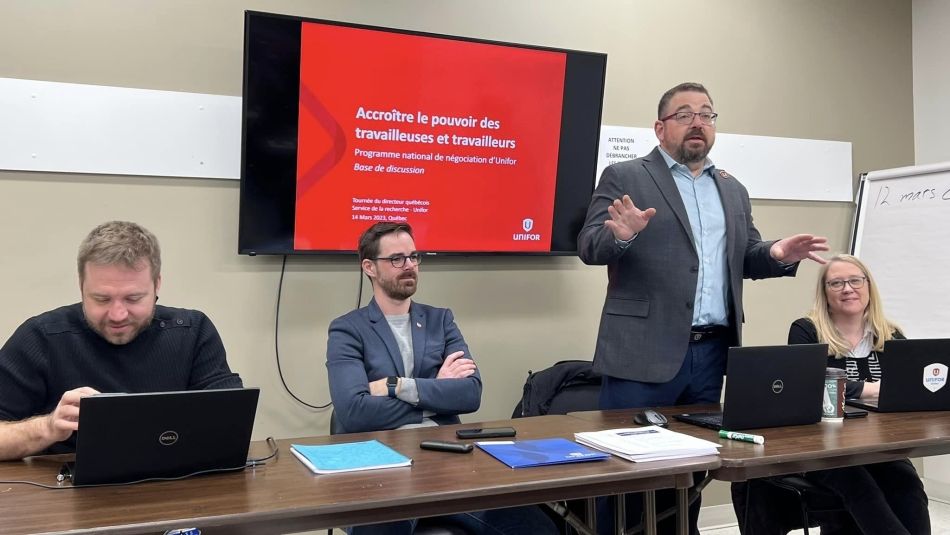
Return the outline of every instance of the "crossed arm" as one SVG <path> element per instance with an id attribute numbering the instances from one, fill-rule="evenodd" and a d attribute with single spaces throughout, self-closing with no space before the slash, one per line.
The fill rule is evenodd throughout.
<path id="1" fill-rule="evenodd" d="M 464 351 L 457 351 L 447 356 L 439 370 L 436 379 L 459 379 L 468 377 L 474 374 L 476 370 L 476 366 L 473 360 L 465 357 Z M 388 396 L 387 378 L 383 378 L 369 383 L 370 393 L 374 396 Z M 399 396 L 403 378 L 399 378 L 399 384 L 397 387 L 397 396 Z"/>
<path id="2" fill-rule="evenodd" d="M 422 422 L 424 410 L 443 415 L 461 414 L 475 411 L 480 406 L 481 382 L 475 363 L 467 353 L 468 349 L 451 315 L 448 311 L 443 319 L 444 360 L 440 355 L 438 371 L 431 365 L 434 355 L 428 353 L 423 369 L 417 371 L 414 380 L 419 402 L 413 403 L 387 396 L 386 377 L 398 375 L 389 355 L 373 334 L 367 339 L 356 324 L 348 318 L 339 318 L 330 324 L 327 357 L 329 386 L 337 418 L 347 432 L 394 429 L 406 424 Z"/>

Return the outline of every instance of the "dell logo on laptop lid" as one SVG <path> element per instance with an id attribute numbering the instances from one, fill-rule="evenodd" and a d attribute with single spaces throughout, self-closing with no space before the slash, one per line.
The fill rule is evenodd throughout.
<path id="1" fill-rule="evenodd" d="M 780 394 L 784 389 L 784 384 L 782 380 L 781 379 L 777 379 L 772 382 L 772 389 L 773 393 L 778 394 Z"/>
<path id="2" fill-rule="evenodd" d="M 175 431 L 170 430 L 162 433 L 159 437 L 159 443 L 163 445 L 168 446 L 175 444 L 179 438 L 179 434 Z"/>

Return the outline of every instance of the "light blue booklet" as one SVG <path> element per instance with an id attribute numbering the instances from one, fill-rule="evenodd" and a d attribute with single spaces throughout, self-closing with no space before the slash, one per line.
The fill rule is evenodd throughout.
<path id="1" fill-rule="evenodd" d="M 516 441 L 486 441 L 476 442 L 478 447 L 510 467 L 517 468 L 591 461 L 602 460 L 609 458 L 609 454 L 591 449 L 564 438 L 540 439 Z"/>
<path id="2" fill-rule="evenodd" d="M 304 445 L 292 444 L 290 450 L 298 459 L 314 473 L 321 474 L 411 466 L 412 460 L 376 440 L 369 441 L 321 445 Z"/>

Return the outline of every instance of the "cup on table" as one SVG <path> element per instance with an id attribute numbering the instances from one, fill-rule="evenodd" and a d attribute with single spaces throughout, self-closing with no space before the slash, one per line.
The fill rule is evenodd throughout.
<path id="1" fill-rule="evenodd" d="M 846 372 L 840 368 L 826 367 L 825 383 L 822 407 L 822 421 L 843 421 L 844 415 Z"/>

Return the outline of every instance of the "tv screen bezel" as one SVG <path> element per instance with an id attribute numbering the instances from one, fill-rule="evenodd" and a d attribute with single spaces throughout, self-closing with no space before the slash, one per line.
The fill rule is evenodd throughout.
<path id="1" fill-rule="evenodd" d="M 300 29 L 305 22 L 392 33 L 561 53 L 566 55 L 565 79 L 550 247 L 550 251 L 505 251 L 483 250 L 460 251 L 425 250 L 426 256 L 577 256 L 576 239 L 582 225 L 594 189 L 606 77 L 606 54 L 483 39 L 247 10 L 245 14 L 245 30 L 242 103 L 241 169 L 239 211 L 238 254 L 251 255 L 353 255 L 357 248 L 342 250 L 302 250 L 294 248 L 300 52 Z M 262 99 L 253 93 L 262 90 L 252 78 L 279 73 L 278 85 L 267 85 L 267 99 Z M 258 168 L 265 168 L 280 179 L 260 180 Z M 594 137 L 590 145 L 574 142 L 580 135 Z M 249 148 L 249 133 L 258 144 Z M 258 130 L 270 129 L 267 136 L 259 136 Z M 269 141 L 265 146 L 259 146 L 262 137 Z M 272 103 L 262 110 L 261 101 Z M 566 106 L 569 99 L 576 104 L 570 108 Z M 265 38 L 270 41 L 266 44 L 256 42 Z M 264 68 L 257 64 L 263 61 L 269 64 Z M 280 103 L 293 102 L 292 107 Z M 256 178 L 249 182 L 249 173 Z"/>

